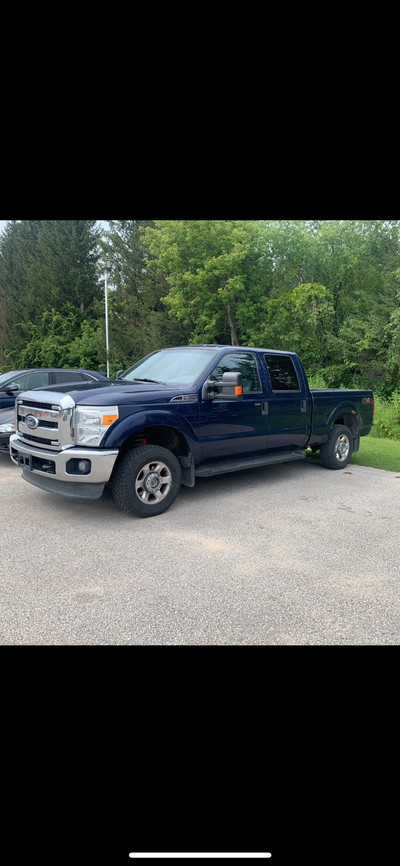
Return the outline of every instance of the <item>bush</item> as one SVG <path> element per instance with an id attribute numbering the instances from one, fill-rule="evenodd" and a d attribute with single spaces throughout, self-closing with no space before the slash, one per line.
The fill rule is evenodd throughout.
<path id="1" fill-rule="evenodd" d="M 309 388 L 314 389 L 326 388 L 328 387 L 324 378 L 321 373 L 318 373 L 308 376 Z"/>
<path id="2" fill-rule="evenodd" d="M 380 397 L 375 397 L 375 408 L 374 425 L 370 435 L 374 437 L 400 440 L 400 391 L 396 391 L 387 399 Z"/>

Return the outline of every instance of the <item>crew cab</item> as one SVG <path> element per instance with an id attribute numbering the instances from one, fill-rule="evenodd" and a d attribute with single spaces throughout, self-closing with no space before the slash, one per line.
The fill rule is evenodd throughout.
<path id="1" fill-rule="evenodd" d="M 11 460 L 22 468 L 22 478 L 41 489 L 73 498 L 94 499 L 101 497 L 106 485 L 110 485 L 115 501 L 124 513 L 140 517 L 154 516 L 166 511 L 175 500 L 181 485 L 194 486 L 196 478 L 210 476 L 305 458 L 307 447 L 319 452 L 322 464 L 331 469 L 343 469 L 359 446 L 361 437 L 369 433 L 373 424 L 374 400 L 372 390 L 310 389 L 302 362 L 296 353 L 257 348 L 222 345 L 198 345 L 160 349 L 141 359 L 115 380 L 26 391 L 16 398 L 16 431 L 10 438 Z"/>

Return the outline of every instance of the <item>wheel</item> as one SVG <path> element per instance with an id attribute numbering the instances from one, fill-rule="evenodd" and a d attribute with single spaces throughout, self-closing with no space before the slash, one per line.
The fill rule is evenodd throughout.
<path id="1" fill-rule="evenodd" d="M 175 455 L 167 449 L 159 446 L 145 445 L 135 448 L 123 455 L 115 469 L 112 481 L 112 492 L 115 501 L 122 511 L 130 515 L 145 518 L 163 513 L 171 506 L 179 491 L 181 483 L 181 467 Z"/>
<path id="2" fill-rule="evenodd" d="M 350 429 L 343 425 L 334 425 L 330 433 L 327 441 L 320 446 L 320 459 L 323 465 L 331 469 L 343 469 L 348 463 L 352 455 L 353 449 L 353 438 Z"/>

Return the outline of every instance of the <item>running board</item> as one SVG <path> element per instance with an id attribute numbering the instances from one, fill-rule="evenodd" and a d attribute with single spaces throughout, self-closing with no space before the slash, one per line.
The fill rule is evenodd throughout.
<path id="1" fill-rule="evenodd" d="M 266 455 L 261 455 L 244 458 L 229 459 L 217 462 L 204 464 L 195 469 L 195 477 L 206 477 L 248 469 L 255 468 L 277 463 L 285 463 L 289 461 L 307 458 L 305 451 L 298 450 L 283 452 Z"/>

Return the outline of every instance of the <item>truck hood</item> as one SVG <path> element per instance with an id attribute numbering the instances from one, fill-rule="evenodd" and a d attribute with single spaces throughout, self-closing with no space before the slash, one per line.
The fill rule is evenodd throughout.
<path id="1" fill-rule="evenodd" d="M 78 384 L 54 385 L 49 386 L 44 389 L 35 389 L 37 393 L 42 391 L 65 394 L 70 394 L 76 404 L 99 406 L 105 405 L 141 403 L 146 402 L 163 403 L 168 402 L 175 396 L 182 394 L 195 393 L 196 388 L 185 385 L 169 386 L 157 383 L 143 382 L 134 383 L 117 380 Z"/>

